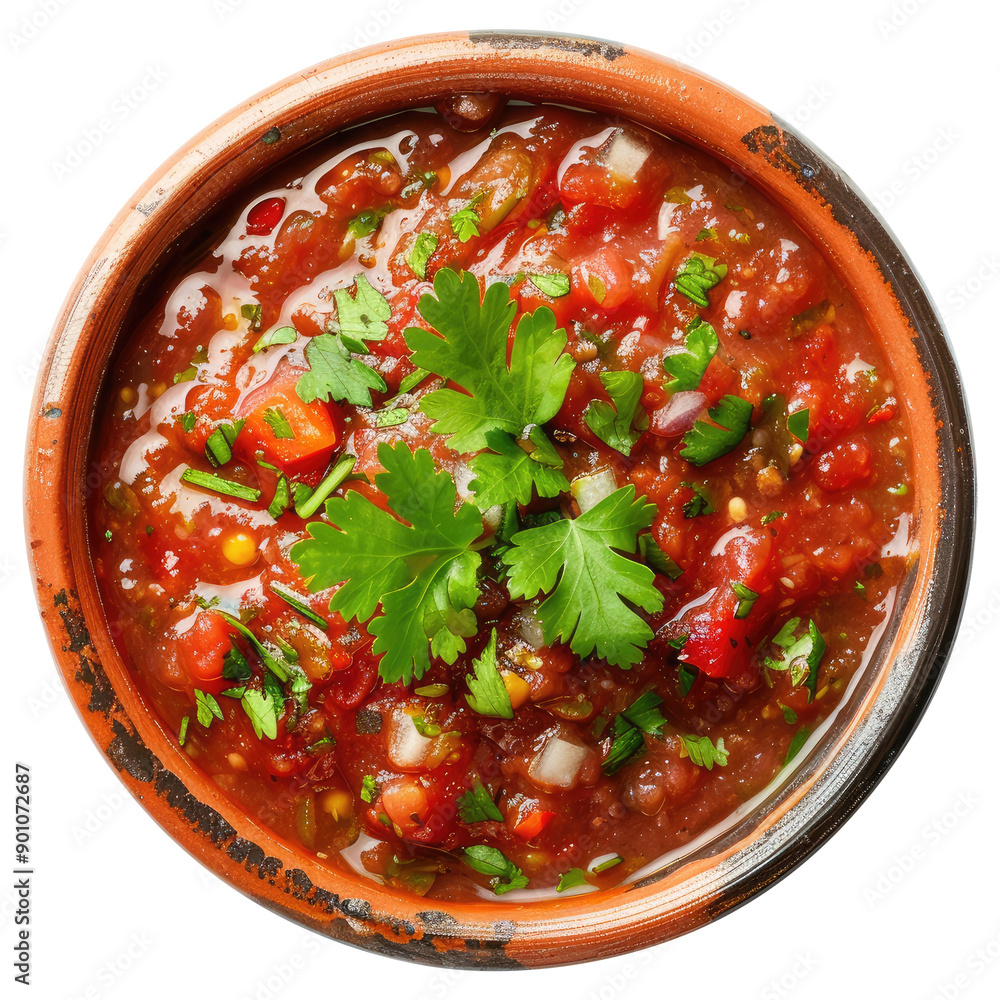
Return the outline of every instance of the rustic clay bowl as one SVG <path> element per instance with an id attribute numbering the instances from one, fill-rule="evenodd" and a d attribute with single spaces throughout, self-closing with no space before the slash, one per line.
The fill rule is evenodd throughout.
<path id="1" fill-rule="evenodd" d="M 155 173 L 114 220 L 83 269 L 56 326 L 37 388 L 26 475 L 27 533 L 36 571 L 39 604 L 58 663 L 84 722 L 132 794 L 170 835 L 212 870 L 258 902 L 319 932 L 385 955 L 444 965 L 499 968 L 534 967 L 601 958 L 665 940 L 712 920 L 784 875 L 829 836 L 873 789 L 908 738 L 933 693 L 956 633 L 969 568 L 974 510 L 972 457 L 962 390 L 939 320 L 909 262 L 869 205 L 829 160 L 758 105 L 683 66 L 639 50 L 590 39 L 479 33 L 445 35 L 388 43 L 324 63 L 274 86 L 208 127 Z M 889 355 L 912 429 L 919 554 L 879 649 L 853 693 L 792 775 L 717 837 L 648 877 L 609 891 L 535 903 L 432 903 L 317 864 L 242 814 L 182 752 L 137 693 L 109 632 L 94 581 L 87 543 L 88 456 L 96 401 L 128 307 L 165 249 L 227 195 L 287 156 L 342 126 L 410 107 L 427 106 L 453 91 L 500 90 L 517 98 L 563 103 L 625 116 L 716 155 L 790 211 L 858 300 Z"/>

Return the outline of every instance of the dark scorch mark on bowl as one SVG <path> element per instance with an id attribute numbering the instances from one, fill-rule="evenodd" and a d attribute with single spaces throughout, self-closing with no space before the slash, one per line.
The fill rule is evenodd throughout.
<path id="1" fill-rule="evenodd" d="M 447 967 L 507 969 L 522 968 L 520 963 L 506 954 L 505 946 L 514 934 L 514 925 L 507 921 L 492 924 L 492 939 L 460 938 L 461 927 L 447 915 L 432 910 L 418 916 L 418 924 L 375 911 L 367 900 L 354 897 L 341 899 L 337 893 L 319 887 L 299 868 L 286 868 L 281 858 L 267 854 L 259 845 L 241 836 L 221 814 L 195 796 L 178 776 L 166 768 L 134 728 L 93 650 L 90 635 L 76 592 L 63 590 L 55 595 L 52 603 L 62 622 L 65 635 L 64 650 L 78 655 L 80 665 L 73 680 L 90 691 L 88 710 L 108 719 L 113 734 L 104 751 L 116 770 L 142 785 L 151 785 L 157 796 L 183 816 L 188 825 L 249 874 L 314 908 L 319 917 L 302 921 L 321 934 L 387 956 Z M 258 900 L 273 909 L 266 890 Z M 332 922 L 320 917 L 334 915 Z"/>
<path id="2" fill-rule="evenodd" d="M 551 48 L 588 57 L 599 55 L 610 62 L 625 56 L 624 47 L 599 39 L 580 37 L 564 37 L 552 36 L 541 33 L 525 33 L 511 34 L 500 32 L 479 31 L 470 33 L 469 38 L 475 44 L 484 44 L 496 49 L 528 49 Z"/>

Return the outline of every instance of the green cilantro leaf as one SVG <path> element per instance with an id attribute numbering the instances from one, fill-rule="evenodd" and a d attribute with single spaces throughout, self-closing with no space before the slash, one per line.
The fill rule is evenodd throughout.
<path id="1" fill-rule="evenodd" d="M 391 318 L 391 307 L 383 295 L 371 285 L 363 273 L 356 278 L 356 294 L 352 297 L 348 289 L 339 289 L 334 292 L 340 336 L 344 344 L 351 352 L 364 354 L 368 351 L 364 341 L 382 341 L 388 333 L 387 321 Z"/>
<path id="2" fill-rule="evenodd" d="M 223 678 L 227 680 L 234 680 L 242 682 L 248 681 L 252 675 L 251 667 L 242 653 L 235 643 L 235 639 L 231 638 L 231 648 L 226 654 L 223 661 Z"/>
<path id="3" fill-rule="evenodd" d="M 551 298 L 557 298 L 565 296 L 570 292 L 571 287 L 570 276 L 564 273 L 558 272 L 550 274 L 528 274 L 527 278 L 538 290 Z"/>
<path id="4" fill-rule="evenodd" d="M 656 572 L 666 576 L 672 580 L 677 580 L 685 571 L 664 551 L 650 534 L 643 534 L 639 536 L 640 552 L 645 562 Z"/>
<path id="5" fill-rule="evenodd" d="M 286 417 L 280 408 L 268 408 L 263 415 L 263 419 L 271 429 L 273 434 L 276 439 L 294 439 L 295 435 Z"/>
<path id="6" fill-rule="evenodd" d="M 421 368 L 416 368 L 401 380 L 398 390 L 398 395 L 409 393 L 428 377 L 431 373 Z"/>
<path id="7" fill-rule="evenodd" d="M 587 879 L 587 874 L 583 869 L 577 868 L 572 868 L 561 875 L 556 887 L 556 892 L 562 892 L 569 889 L 590 884 Z"/>
<path id="8" fill-rule="evenodd" d="M 363 777 L 359 795 L 362 801 L 368 804 L 373 802 L 377 794 L 377 782 L 373 775 L 366 775 Z"/>
<path id="9" fill-rule="evenodd" d="M 731 581 L 731 588 L 739 600 L 739 603 L 733 616 L 739 620 L 747 618 L 760 595 L 741 582 L 737 581 Z"/>
<path id="10" fill-rule="evenodd" d="M 329 332 L 310 338 L 305 351 L 310 370 L 299 378 L 295 390 L 305 403 L 320 399 L 336 402 L 345 401 L 360 406 L 372 406 L 371 390 L 385 392 L 387 387 L 382 377 L 351 354 L 368 354 L 365 340 L 380 341 L 387 335 L 391 308 L 383 295 L 372 286 L 363 274 L 356 279 L 356 294 L 352 297 L 348 289 L 338 289 L 334 293 L 337 310 L 336 332 Z"/>
<path id="11" fill-rule="evenodd" d="M 715 329 L 710 323 L 696 317 L 687 325 L 683 351 L 666 355 L 663 360 L 663 367 L 671 377 L 663 386 L 672 393 L 697 389 L 709 364 L 719 349 L 719 342 Z"/>
<path id="12" fill-rule="evenodd" d="M 562 471 L 543 461 L 549 457 L 543 447 L 534 447 L 535 430 L 544 437 L 541 428 L 536 427 L 525 444 L 533 448 L 530 452 L 508 434 L 500 431 L 488 431 L 486 436 L 491 452 L 484 452 L 472 459 L 469 465 L 476 477 L 468 486 L 474 492 L 477 506 L 482 510 L 514 500 L 522 504 L 531 502 L 533 489 L 541 497 L 554 497 L 569 489 L 569 483 Z M 558 465 L 562 466 L 562 459 L 555 452 Z"/>
<path id="13" fill-rule="evenodd" d="M 261 320 L 262 306 L 258 303 L 247 303 L 242 305 L 240 309 L 241 317 L 248 321 L 248 330 L 255 331 L 259 329 Z"/>
<path id="14" fill-rule="evenodd" d="M 375 639 L 373 652 L 382 654 L 379 675 L 389 683 L 421 677 L 430 666 L 430 652 L 451 664 L 465 648 L 465 637 L 475 632 L 475 617 L 470 610 L 478 596 L 476 573 L 481 557 L 469 548 L 482 532 L 482 517 L 472 505 L 463 504 L 455 511 L 456 489 L 449 473 L 435 471 L 433 457 L 425 448 L 412 453 L 403 441 L 392 447 L 383 442 L 378 447 L 378 460 L 386 471 L 376 476 L 376 486 L 385 495 L 392 512 L 382 509 L 354 490 L 326 501 L 326 513 L 330 523 L 314 522 L 309 525 L 309 537 L 293 545 L 290 555 L 313 592 L 341 583 L 329 606 L 349 620 L 367 621 L 381 604 L 382 613 L 366 626 Z"/>
<path id="15" fill-rule="evenodd" d="M 779 703 L 778 706 L 782 712 L 784 720 L 787 724 L 792 725 L 796 724 L 798 720 L 797 713 L 790 707 Z"/>
<path id="16" fill-rule="evenodd" d="M 223 719 L 222 710 L 214 696 L 201 690 L 194 689 L 197 713 L 197 720 L 200 725 L 206 728 L 210 726 L 214 718 Z"/>
<path id="17" fill-rule="evenodd" d="M 402 425 L 409 419 L 410 411 L 403 407 L 394 407 L 381 409 L 375 412 L 375 427 L 382 428 Z"/>
<path id="18" fill-rule="evenodd" d="M 530 882 L 523 872 L 501 852 L 495 848 L 484 845 L 474 845 L 464 849 L 463 859 L 467 865 L 477 872 L 490 876 L 490 884 L 495 894 L 500 895 L 512 890 L 526 887 Z"/>
<path id="19" fill-rule="evenodd" d="M 685 518 L 691 518 L 716 512 L 707 491 L 707 486 L 701 486 L 693 482 L 683 481 L 680 485 L 693 491 L 694 496 L 683 505 L 683 511 Z"/>
<path id="20" fill-rule="evenodd" d="M 476 781 L 472 788 L 459 797 L 457 801 L 459 814 L 463 822 L 470 824 L 483 821 L 490 821 L 503 822 L 503 816 L 489 792 L 482 783 Z"/>
<path id="21" fill-rule="evenodd" d="M 700 307 L 709 307 L 709 302 L 706 292 L 720 283 L 729 270 L 725 264 L 716 264 L 715 259 L 698 253 L 693 253 L 683 263 L 676 273 L 673 284 L 676 289 Z"/>
<path id="22" fill-rule="evenodd" d="M 761 525 L 765 526 L 780 518 L 782 518 L 786 516 L 785 512 L 779 511 L 773 511 L 768 514 L 761 517 Z"/>
<path id="23" fill-rule="evenodd" d="M 804 683 L 809 693 L 809 701 L 815 696 L 818 676 L 818 669 L 826 650 L 826 643 L 814 621 L 810 619 L 803 635 L 796 640 L 795 635 L 801 622 L 800 618 L 796 617 L 788 620 L 771 642 L 782 650 L 780 657 L 765 657 L 764 664 L 768 669 L 784 671 L 789 669 L 793 685 L 797 686 Z"/>
<path id="24" fill-rule="evenodd" d="M 725 749 L 723 740 L 721 736 L 714 745 L 708 736 L 700 736 L 688 734 L 681 734 L 680 738 L 687 755 L 693 763 L 710 771 L 712 770 L 714 765 L 724 766 L 728 764 L 729 751 Z"/>
<path id="25" fill-rule="evenodd" d="M 546 642 L 567 641 L 579 657 L 596 652 L 600 658 L 620 667 L 628 667 L 642 659 L 641 649 L 653 634 L 647 623 L 626 604 L 626 600 L 652 613 L 663 608 L 663 598 L 653 585 L 654 575 L 650 568 L 619 553 L 636 553 L 638 532 L 650 526 L 656 509 L 643 498 L 636 499 L 634 485 L 627 485 L 609 495 L 579 517 L 521 531 L 513 536 L 511 548 L 501 557 L 509 568 L 509 592 L 513 598 L 532 598 L 543 592 L 548 594 L 537 610 Z"/>
<path id="26" fill-rule="evenodd" d="M 189 433 L 193 430 L 197 420 L 197 416 L 192 410 L 179 415 L 178 420 L 184 432 Z"/>
<path id="27" fill-rule="evenodd" d="M 517 308 L 504 282 L 490 284 L 481 300 L 478 280 L 474 275 L 443 268 L 434 276 L 434 295 L 423 295 L 417 305 L 422 316 L 438 333 L 411 326 L 404 332 L 407 344 L 413 353 L 411 362 L 458 384 L 465 392 L 450 388 L 437 389 L 422 398 L 422 410 L 436 421 L 431 430 L 452 436 L 449 445 L 459 452 L 479 451 L 487 446 L 486 433 L 502 429 L 517 439 L 529 425 L 543 424 L 556 415 L 564 399 L 575 362 L 563 352 L 567 342 L 565 331 L 555 327 L 555 315 L 546 306 L 520 317 L 508 356 L 509 331 Z"/>
<path id="28" fill-rule="evenodd" d="M 384 210 L 366 209 L 350 220 L 347 229 L 348 233 L 356 239 L 362 239 L 375 231 L 387 212 Z"/>
<path id="29" fill-rule="evenodd" d="M 247 689 L 241 699 L 242 706 L 251 723 L 258 740 L 265 737 L 272 740 L 277 737 L 277 723 L 281 711 L 271 692 L 265 690 Z"/>
<path id="30" fill-rule="evenodd" d="M 173 380 L 174 384 L 177 384 L 195 380 L 198 374 L 198 369 L 196 365 L 192 363 L 189 367 L 175 374 Z"/>
<path id="31" fill-rule="evenodd" d="M 786 766 L 796 757 L 803 747 L 808 739 L 810 734 L 809 726 L 803 725 L 795 733 L 790 743 L 783 765 Z"/>
<path id="32" fill-rule="evenodd" d="M 181 721 L 178 731 L 178 743 L 180 747 L 185 746 L 190 720 L 190 716 L 184 716 Z"/>
<path id="33" fill-rule="evenodd" d="M 291 502 L 291 489 L 287 478 L 284 474 L 278 476 L 274 495 L 268 507 L 268 512 L 271 517 L 277 520 L 288 508 Z"/>
<path id="34" fill-rule="evenodd" d="M 717 230 L 713 227 L 701 229 L 695 238 L 696 241 L 713 240 L 718 240 L 718 235 Z"/>
<path id="35" fill-rule="evenodd" d="M 255 343 L 252 349 L 253 353 L 257 353 L 268 347 L 280 345 L 291 344 L 297 340 L 298 334 L 295 328 L 291 326 L 282 326 L 270 330 L 264 333 Z"/>
<path id="36" fill-rule="evenodd" d="M 430 232 L 422 232 L 417 236 L 411 249 L 406 258 L 406 262 L 416 276 L 422 280 L 426 279 L 427 266 L 430 259 L 437 247 L 440 239 L 437 234 Z"/>
<path id="37" fill-rule="evenodd" d="M 809 435 L 810 410 L 807 408 L 803 408 L 789 415 L 787 419 L 787 429 L 803 444 L 807 442 Z"/>
<path id="38" fill-rule="evenodd" d="M 585 423 L 606 444 L 627 456 L 648 425 L 648 418 L 641 404 L 641 397 L 644 390 L 644 381 L 641 373 L 630 371 L 610 371 L 600 373 L 600 380 L 611 397 L 612 404 L 600 399 L 592 401 L 585 412 Z"/>
<path id="39" fill-rule="evenodd" d="M 686 697 L 690 692 L 697 678 L 698 674 L 697 668 L 687 664 L 681 663 L 678 669 L 678 683 L 677 690 L 681 697 Z"/>
<path id="40" fill-rule="evenodd" d="M 473 238 L 479 236 L 478 226 L 481 220 L 475 207 L 485 198 L 485 192 L 478 192 L 466 206 L 451 216 L 450 221 L 452 231 L 463 244 Z"/>
<path id="41" fill-rule="evenodd" d="M 496 652 L 497 640 L 497 630 L 493 629 L 491 636 L 480 657 L 474 659 L 472 665 L 474 674 L 467 679 L 470 693 L 466 697 L 469 707 L 478 714 L 492 717 L 512 719 L 514 714 L 510 698 L 499 671 Z"/>
<path id="42" fill-rule="evenodd" d="M 648 691 L 615 718 L 612 734 L 613 740 L 602 767 L 605 775 L 612 775 L 632 760 L 644 745 L 643 733 L 658 734 L 667 721 L 658 710 L 664 700 L 653 691 Z"/>
<path id="43" fill-rule="evenodd" d="M 739 445 L 749 428 L 753 407 L 750 402 L 733 395 L 725 395 L 709 413 L 712 423 L 701 419 L 684 435 L 681 456 L 694 465 L 701 466 L 726 454 Z"/>
<path id="44" fill-rule="evenodd" d="M 270 591 L 308 620 L 323 630 L 327 630 L 329 626 L 328 621 L 315 612 L 299 597 L 273 581 L 269 585 Z"/>
<path id="45" fill-rule="evenodd" d="M 353 356 L 337 334 L 322 334 L 309 339 L 305 352 L 310 370 L 301 376 L 296 384 L 296 391 L 303 402 L 310 403 L 317 399 L 336 402 L 345 401 L 357 406 L 372 406 L 371 391 L 384 392 L 387 388 L 382 376 Z"/>

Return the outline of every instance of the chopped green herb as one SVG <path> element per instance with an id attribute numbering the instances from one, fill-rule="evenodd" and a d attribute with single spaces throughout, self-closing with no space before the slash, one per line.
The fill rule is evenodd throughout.
<path id="1" fill-rule="evenodd" d="M 193 430 L 197 420 L 196 414 L 191 411 L 180 414 L 178 420 L 184 432 L 189 433 Z"/>
<path id="2" fill-rule="evenodd" d="M 781 710 L 785 721 L 788 725 L 793 725 L 797 723 L 798 719 L 797 713 L 791 707 L 779 703 L 778 706 Z"/>
<path id="3" fill-rule="evenodd" d="M 221 494 L 248 501 L 255 502 L 260 499 L 261 494 L 259 490 L 222 478 L 213 474 L 189 468 L 186 468 L 182 473 L 180 478 L 184 481 L 196 486 Z"/>
<path id="4" fill-rule="evenodd" d="M 398 391 L 399 395 L 409 393 L 428 377 L 431 373 L 421 368 L 417 368 L 401 380 Z"/>
<path id="5" fill-rule="evenodd" d="M 470 547 L 482 532 L 482 517 L 472 505 L 463 504 L 455 511 L 456 491 L 450 473 L 435 470 L 434 459 L 425 448 L 413 453 L 403 441 L 391 448 L 385 441 L 378 446 L 378 460 L 386 471 L 376 476 L 376 485 L 386 498 L 390 510 L 383 509 L 355 490 L 326 501 L 327 522 L 311 522 L 308 537 L 292 546 L 291 558 L 297 563 L 309 589 L 313 592 L 343 583 L 330 600 L 330 607 L 348 619 L 367 623 L 368 633 L 375 637 L 373 652 L 382 656 L 378 673 L 389 683 L 421 677 L 429 667 L 431 653 L 451 664 L 466 647 L 465 638 L 476 633 L 475 616 L 471 610 L 479 592 L 476 574 L 481 555 Z M 373 618 L 380 604 L 381 614 Z"/>
<path id="6" fill-rule="evenodd" d="M 453 233 L 457 236 L 460 242 L 464 243 L 480 235 L 478 227 L 481 220 L 475 207 L 485 198 L 485 192 L 478 192 L 466 206 L 451 216 L 450 222 Z"/>
<path id="7" fill-rule="evenodd" d="M 526 887 L 530 882 L 523 872 L 501 852 L 495 848 L 483 845 L 474 845 L 464 849 L 463 859 L 467 865 L 477 872 L 490 876 L 490 884 L 495 894 L 500 895 L 512 890 Z"/>
<path id="8" fill-rule="evenodd" d="M 226 465 L 232 459 L 232 447 L 238 435 L 244 424 L 244 420 L 238 420 L 233 423 L 220 423 L 206 441 L 205 450 L 206 456 L 215 467 Z"/>
<path id="9" fill-rule="evenodd" d="M 622 863 L 624 859 L 620 855 L 616 855 L 591 868 L 591 874 L 600 874 Z"/>
<path id="10" fill-rule="evenodd" d="M 328 734 L 306 747 L 306 751 L 312 753 L 322 750 L 331 749 L 336 745 L 336 740 L 332 735 Z"/>
<path id="11" fill-rule="evenodd" d="M 709 307 L 709 302 L 706 292 L 720 283 L 729 270 L 725 264 L 716 264 L 715 259 L 698 253 L 694 253 L 683 262 L 675 276 L 673 284 L 676 289 L 700 307 Z"/>
<path id="12" fill-rule="evenodd" d="M 677 580 L 685 571 L 660 547 L 651 534 L 643 534 L 639 536 L 640 552 L 644 561 L 656 572 L 664 575 L 673 580 Z"/>
<path id="13" fill-rule="evenodd" d="M 280 408 L 274 407 L 266 410 L 263 415 L 264 422 L 270 427 L 275 438 L 279 440 L 290 439 L 294 439 L 295 435 L 286 417 Z"/>
<path id="14" fill-rule="evenodd" d="M 195 688 L 196 711 L 198 723 L 206 729 L 210 726 L 214 718 L 223 719 L 223 713 L 216 699 L 208 693 Z"/>
<path id="15" fill-rule="evenodd" d="M 612 775 L 634 758 L 644 745 L 643 733 L 658 734 L 667 721 L 658 710 L 663 701 L 653 690 L 646 692 L 624 711 L 615 718 L 612 732 L 613 740 L 602 767 L 605 775 Z"/>
<path id="16" fill-rule="evenodd" d="M 698 670 L 686 664 L 680 664 L 678 671 L 678 681 L 677 690 L 681 697 L 686 697 L 690 692 L 698 676 Z"/>
<path id="17" fill-rule="evenodd" d="M 563 352 L 568 340 L 563 329 L 556 329 L 554 313 L 544 305 L 520 318 L 512 342 L 509 335 L 517 308 L 503 282 L 492 283 L 480 299 L 479 283 L 474 275 L 443 268 L 434 276 L 434 296 L 423 295 L 417 305 L 421 315 L 436 333 L 414 326 L 403 332 L 414 363 L 458 385 L 463 391 L 445 387 L 423 396 L 421 409 L 436 421 L 431 430 L 450 435 L 449 446 L 459 452 L 474 452 L 488 447 L 487 433 L 494 430 L 505 431 L 517 440 L 528 426 L 544 424 L 555 416 L 564 400 L 575 362 Z"/>
<path id="18" fill-rule="evenodd" d="M 356 462 L 356 455 L 343 454 L 337 461 L 318 486 L 307 494 L 296 489 L 295 494 L 295 511 L 301 518 L 306 519 L 314 515 L 322 504 L 344 481 L 350 474 Z M 298 487 L 305 484 L 294 484 Z"/>
<path id="19" fill-rule="evenodd" d="M 578 868 L 572 868 L 561 875 L 556 887 L 556 892 L 562 892 L 576 887 L 590 884 L 587 879 L 585 870 Z"/>
<path id="20" fill-rule="evenodd" d="M 480 656 L 472 661 L 473 674 L 467 678 L 470 693 L 465 697 L 471 709 L 479 715 L 501 718 L 512 719 L 514 714 L 509 695 L 498 667 L 496 651 L 497 641 L 497 630 L 493 629 L 489 640 Z"/>
<path id="21" fill-rule="evenodd" d="M 798 754 L 806 743 L 810 734 L 810 730 L 807 726 L 803 726 L 798 729 L 794 735 L 787 751 L 783 766 L 787 766 Z"/>
<path id="22" fill-rule="evenodd" d="M 683 351 L 669 354 L 663 358 L 663 367 L 671 377 L 663 386 L 672 393 L 682 391 L 697 389 L 709 364 L 719 349 L 719 341 L 714 326 L 696 316 L 686 327 Z"/>
<path id="23" fill-rule="evenodd" d="M 692 482 L 683 481 L 680 485 L 693 491 L 694 496 L 683 505 L 684 518 L 692 518 L 716 512 L 707 491 L 707 485 L 702 486 Z"/>
<path id="24" fill-rule="evenodd" d="M 179 746 L 183 747 L 186 742 L 189 724 L 189 716 L 184 716 L 181 721 L 178 732 L 178 740 Z"/>
<path id="25" fill-rule="evenodd" d="M 760 595 L 741 582 L 735 581 L 731 581 L 731 588 L 739 600 L 734 616 L 736 619 L 741 620 L 747 618 Z"/>
<path id="26" fill-rule="evenodd" d="M 450 689 L 448 684 L 438 683 L 418 687 L 414 689 L 414 693 L 421 697 L 434 698 L 438 698 L 447 694 Z"/>
<path id="27" fill-rule="evenodd" d="M 407 421 L 410 415 L 409 410 L 402 407 L 380 409 L 375 412 L 375 426 L 380 428 L 403 425 Z"/>
<path id="28" fill-rule="evenodd" d="M 515 501 L 525 504 L 530 502 L 534 491 L 540 497 L 554 497 L 569 489 L 569 483 L 562 471 L 563 460 L 545 436 L 541 427 L 535 426 L 526 442 L 515 441 L 509 434 L 499 431 L 487 431 L 486 438 L 490 451 L 485 451 L 473 458 L 469 464 L 476 478 L 468 485 L 475 495 L 475 502 L 482 511 L 495 505 Z"/>
<path id="29" fill-rule="evenodd" d="M 240 311 L 242 317 L 248 321 L 248 330 L 253 331 L 259 330 L 260 325 L 262 308 L 259 303 L 249 303 L 241 305 Z"/>
<path id="30" fill-rule="evenodd" d="M 780 657 L 765 657 L 764 664 L 769 670 L 789 670 L 793 685 L 805 684 L 811 701 L 815 695 L 820 662 L 826 650 L 826 643 L 814 621 L 810 619 L 804 634 L 796 640 L 795 635 L 802 619 L 796 617 L 788 620 L 771 642 L 782 650 Z"/>
<path id="31" fill-rule="evenodd" d="M 463 822 L 470 824 L 483 821 L 490 821 L 503 822 L 503 816 L 494 801 L 490 793 L 482 783 L 476 781 L 472 788 L 464 793 L 457 801 L 459 814 Z"/>
<path id="32" fill-rule="evenodd" d="M 761 525 L 765 526 L 780 518 L 787 516 L 785 512 L 781 511 L 773 511 L 768 514 L 761 517 Z"/>
<path id="33" fill-rule="evenodd" d="M 258 353 L 267 347 L 290 344 L 298 340 L 298 333 L 294 327 L 285 325 L 281 327 L 273 328 L 262 335 L 255 343 L 252 349 L 253 353 Z"/>
<path id="34" fill-rule="evenodd" d="M 429 232 L 423 232 L 418 234 L 412 247 L 406 258 L 406 262 L 416 276 L 422 280 L 426 280 L 428 262 L 439 244 L 439 238 L 437 234 Z"/>
<path id="35" fill-rule="evenodd" d="M 896 496 L 903 496 L 908 495 L 909 489 L 906 483 L 900 483 L 899 485 L 888 488 L 888 492 Z"/>
<path id="36" fill-rule="evenodd" d="M 709 737 L 685 734 L 681 734 L 680 737 L 687 755 L 693 763 L 710 771 L 714 765 L 724 766 L 728 764 L 729 751 L 725 749 L 723 740 L 721 736 L 714 745 Z"/>
<path id="37" fill-rule="evenodd" d="M 173 380 L 174 384 L 177 384 L 189 381 L 193 381 L 197 377 L 198 369 L 193 363 L 189 367 L 180 372 L 175 374 Z"/>
<path id="38" fill-rule="evenodd" d="M 386 212 L 381 210 L 366 209 L 350 220 L 347 227 L 347 232 L 356 239 L 365 238 L 376 230 Z"/>
<path id="39" fill-rule="evenodd" d="M 105 532 L 105 537 L 108 542 L 112 541 L 113 535 L 111 530 L 107 529 Z"/>
<path id="40" fill-rule="evenodd" d="M 595 435 L 611 447 L 627 456 L 643 432 L 648 426 L 648 417 L 641 403 L 644 381 L 641 373 L 630 371 L 609 371 L 600 373 L 600 379 L 611 398 L 611 403 L 601 400 L 592 400 L 585 413 L 585 422 Z"/>
<path id="41" fill-rule="evenodd" d="M 564 273 L 540 274 L 529 273 L 526 278 L 540 291 L 551 298 L 557 298 L 567 295 L 571 288 L 570 276 Z"/>
<path id="42" fill-rule="evenodd" d="M 517 532 L 502 559 L 509 569 L 508 589 L 513 599 L 531 599 L 542 592 L 547 595 L 537 610 L 546 643 L 565 640 L 579 657 L 595 654 L 613 665 L 628 667 L 642 659 L 641 649 L 654 633 L 626 601 L 651 613 L 662 610 L 663 597 L 653 585 L 654 571 L 622 554 L 637 552 L 639 532 L 651 525 L 655 509 L 644 497 L 636 499 L 633 484 L 616 490 L 580 516 Z"/>
<path id="43" fill-rule="evenodd" d="M 266 738 L 273 740 L 277 735 L 277 724 L 281 709 L 276 701 L 272 691 L 247 688 L 241 699 L 241 704 L 251 724 L 258 739 Z"/>
<path id="44" fill-rule="evenodd" d="M 809 428 L 810 412 L 808 408 L 803 408 L 789 415 L 787 421 L 788 430 L 803 444 L 807 442 L 809 434 Z"/>
<path id="45" fill-rule="evenodd" d="M 739 445 L 749 428 L 753 407 L 751 403 L 735 395 L 725 395 L 715 407 L 709 410 L 711 422 L 699 419 L 683 438 L 684 447 L 679 454 L 695 466 L 702 466 L 726 454 Z"/>
<path id="46" fill-rule="evenodd" d="M 293 592 L 287 591 L 273 580 L 268 587 L 275 595 L 308 620 L 324 630 L 328 628 L 328 621 L 318 614 Z"/>
<path id="47" fill-rule="evenodd" d="M 231 637 L 231 648 L 226 654 L 223 661 L 223 678 L 227 680 L 234 680 L 240 682 L 247 682 L 252 677 L 252 670 L 248 662 L 236 644 L 235 639 Z"/>
<path id="48" fill-rule="evenodd" d="M 696 241 L 712 240 L 718 240 L 718 235 L 717 231 L 714 227 L 702 228 L 695 238 Z"/>
<path id="49" fill-rule="evenodd" d="M 371 775 L 365 775 L 362 780 L 359 796 L 364 803 L 371 804 L 377 795 L 377 786 L 376 779 Z"/>
<path id="50" fill-rule="evenodd" d="M 853 588 L 855 593 L 864 598 L 867 596 L 866 585 L 860 580 L 856 580 Z"/>
<path id="51" fill-rule="evenodd" d="M 364 341 L 383 341 L 388 332 L 387 322 L 391 316 L 391 308 L 384 295 L 372 286 L 365 275 L 361 274 L 356 277 L 356 291 L 353 297 L 347 289 L 339 289 L 334 292 L 340 336 L 345 346 L 354 353 L 363 354 L 369 351 Z"/>
<path id="52" fill-rule="evenodd" d="M 277 519 L 287 510 L 291 502 L 291 491 L 287 477 L 283 474 L 278 477 L 273 498 L 268 507 L 268 512 L 271 517 Z"/>

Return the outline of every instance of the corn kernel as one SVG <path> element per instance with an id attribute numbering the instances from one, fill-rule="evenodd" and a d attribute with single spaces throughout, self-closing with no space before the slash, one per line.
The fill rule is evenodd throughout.
<path id="1" fill-rule="evenodd" d="M 504 685 L 510 699 L 512 707 L 516 709 L 522 705 L 528 700 L 530 693 L 530 687 L 528 683 L 516 673 L 512 672 L 503 672 L 502 677 Z"/>
<path id="2" fill-rule="evenodd" d="M 740 497 L 734 497 L 729 501 L 728 510 L 730 518 L 735 522 L 740 523 L 746 519 L 748 510 L 746 502 Z"/>
<path id="3" fill-rule="evenodd" d="M 353 803 L 353 795 L 347 790 L 333 789 L 322 793 L 319 798 L 320 807 L 330 814 L 334 820 L 338 820 L 351 814 Z"/>
<path id="4" fill-rule="evenodd" d="M 256 539 L 245 531 L 234 531 L 226 533 L 222 540 L 222 553 L 227 560 L 236 566 L 248 566 L 257 559 L 258 553 Z"/>
<path id="5" fill-rule="evenodd" d="M 120 398 L 126 405 L 130 405 L 136 401 L 137 395 L 133 388 L 127 386 L 120 389 Z"/>
<path id="6" fill-rule="evenodd" d="M 233 313 L 227 313 L 223 319 L 223 325 L 225 330 L 229 331 L 236 330 L 238 326 L 238 321 L 236 315 Z"/>

